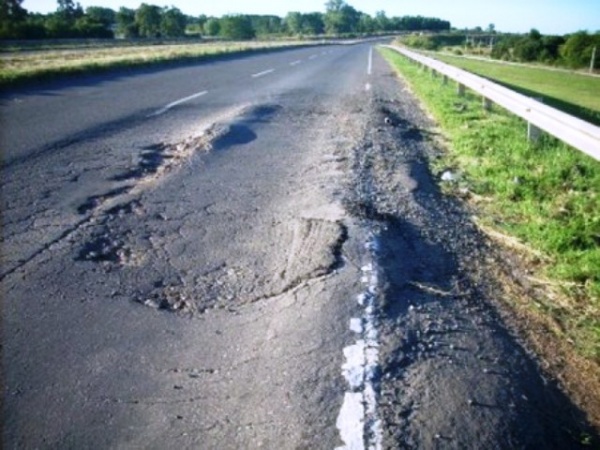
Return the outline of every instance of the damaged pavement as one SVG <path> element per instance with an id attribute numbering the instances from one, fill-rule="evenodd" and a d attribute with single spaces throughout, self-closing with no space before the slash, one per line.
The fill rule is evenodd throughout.
<path id="1" fill-rule="evenodd" d="M 465 206 L 442 194 L 428 166 L 442 151 L 434 126 L 382 58 L 375 54 L 373 76 L 364 71 L 370 45 L 341 47 L 300 78 L 296 73 L 276 82 L 259 79 L 250 94 L 229 95 L 212 105 L 219 113 L 185 107 L 119 128 L 98 128 L 84 140 L 66 140 L 53 149 L 2 166 L 2 270 L 0 278 L 3 302 L 4 445 L 17 448 L 351 448 L 338 427 L 345 393 L 354 392 L 343 377 L 344 348 L 367 335 L 366 327 L 350 326 L 365 315 L 356 299 L 364 290 L 365 267 L 377 267 L 372 315 L 377 325 L 377 364 L 370 376 L 376 399 L 376 414 L 357 418 L 363 445 L 385 448 L 579 448 L 583 436 L 593 435 L 583 415 L 541 371 L 535 358 L 505 324 L 496 308 L 497 290 L 484 265 L 492 247 L 476 229 Z M 377 252 L 368 251 L 371 240 L 377 241 Z M 331 63 L 339 75 L 331 76 Z"/>

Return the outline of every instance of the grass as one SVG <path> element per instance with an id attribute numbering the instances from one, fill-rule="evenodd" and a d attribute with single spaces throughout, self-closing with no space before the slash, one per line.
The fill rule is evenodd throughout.
<path id="1" fill-rule="evenodd" d="M 129 67 L 150 65 L 174 61 L 190 61 L 208 58 L 220 55 L 243 52 L 247 52 L 305 44 L 297 41 L 285 41 L 281 42 L 232 42 L 154 45 L 115 46 L 109 47 L 95 46 L 89 47 L 85 46 L 66 49 L 49 49 L 37 51 L 5 51 L 0 54 L 0 86 L 6 86 L 29 80 L 37 80 L 56 76 L 106 70 L 121 67 Z"/>
<path id="2" fill-rule="evenodd" d="M 533 67 L 521 65 L 511 65 L 496 61 L 488 61 L 458 57 L 442 54 L 433 54 L 435 58 L 498 82 L 510 88 L 532 97 L 542 98 L 545 103 L 600 126 L 600 77 L 594 77 L 580 73 L 541 67 Z"/>
<path id="3" fill-rule="evenodd" d="M 495 106 L 491 112 L 484 111 L 479 96 L 457 97 L 455 87 L 443 86 L 439 78 L 434 79 L 397 53 L 389 50 L 381 51 L 401 74 L 437 121 L 448 141 L 449 150 L 444 157 L 434 163 L 435 173 L 450 170 L 460 175 L 460 181 L 452 185 L 451 190 L 468 194 L 477 210 L 481 227 L 518 244 L 525 252 L 531 281 L 548 287 L 546 297 L 531 302 L 527 307 L 552 321 L 555 338 L 570 343 L 577 355 L 600 365 L 600 163 L 547 135 L 534 145 L 526 140 L 526 123 Z M 600 100 L 586 93 L 589 87 L 571 86 L 545 86 L 546 80 L 564 79 L 565 74 L 543 73 L 543 79 L 530 87 L 550 92 L 559 97 L 569 96 L 568 92 L 580 92 L 570 98 L 572 103 L 583 103 L 590 108 L 598 108 Z M 515 84 L 532 83 L 537 71 L 525 70 L 509 79 Z M 503 77 L 522 68 L 492 68 Z M 594 79 L 590 85 L 599 81 Z"/>

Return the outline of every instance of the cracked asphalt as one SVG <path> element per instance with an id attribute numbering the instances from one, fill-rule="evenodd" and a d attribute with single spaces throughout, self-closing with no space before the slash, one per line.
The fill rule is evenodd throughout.
<path id="1" fill-rule="evenodd" d="M 471 223 L 468 210 L 440 194 L 427 162 L 436 157 L 435 128 L 382 58 L 367 43 L 289 50 L 194 65 L 80 78 L 7 93 L 1 97 L 2 139 L 1 195 L 2 227 L 0 284 L 2 303 L 3 445 L 7 448 L 91 448 L 322 449 L 345 448 L 337 421 L 348 386 L 342 374 L 344 350 L 356 337 L 349 324 L 362 313 L 356 300 L 364 288 L 361 278 L 370 256 L 365 243 L 376 238 L 380 278 L 376 287 L 379 365 L 375 381 L 382 448 L 577 448 L 587 427 L 582 414 L 540 370 L 534 357 L 505 326 L 494 305 L 494 286 L 479 263 L 490 248 Z M 361 422 L 365 429 L 363 446 L 376 441 Z"/>

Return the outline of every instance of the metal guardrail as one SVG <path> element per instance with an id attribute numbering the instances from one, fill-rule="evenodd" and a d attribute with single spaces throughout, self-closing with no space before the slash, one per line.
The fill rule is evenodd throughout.
<path id="1" fill-rule="evenodd" d="M 504 108 L 527 121 L 531 125 L 542 130 L 581 151 L 600 161 L 600 127 L 594 125 L 565 113 L 526 96 L 499 85 L 479 76 L 404 48 L 393 46 L 383 46 L 401 54 L 459 83 L 459 92 L 466 87 L 474 91 L 490 101 Z"/>

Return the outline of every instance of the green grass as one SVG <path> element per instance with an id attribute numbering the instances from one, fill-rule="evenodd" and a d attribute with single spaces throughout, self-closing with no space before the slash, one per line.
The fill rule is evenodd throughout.
<path id="1" fill-rule="evenodd" d="M 457 57 L 441 54 L 433 54 L 435 58 L 498 82 L 510 88 L 532 97 L 542 98 L 545 103 L 600 126 L 600 77 L 594 77 L 579 73 L 549 68 L 511 65 L 496 61 L 486 61 Z"/>
<path id="2" fill-rule="evenodd" d="M 476 203 L 482 225 L 518 239 L 532 250 L 531 254 L 541 255 L 530 262 L 534 276 L 547 280 L 548 284 L 558 286 L 561 296 L 568 300 L 558 302 L 551 298 L 535 307 L 552 316 L 564 332 L 563 338 L 572 340 L 578 352 L 585 357 L 600 362 L 600 162 L 593 159 L 548 136 L 543 137 L 536 145 L 526 140 L 526 123 L 495 106 L 490 113 L 483 110 L 480 97 L 468 94 L 461 98 L 457 97 L 455 87 L 450 84 L 443 86 L 439 78 L 433 78 L 395 52 L 382 49 L 383 54 L 403 76 L 437 121 L 449 142 L 449 151 L 442 159 L 433 163 L 436 174 L 448 168 L 461 175 L 461 180 L 453 189 L 468 190 Z M 527 71 L 525 76 L 513 78 L 514 83 L 523 78 L 531 81 L 533 72 Z M 587 104 L 593 106 L 599 99 L 586 99 Z M 564 87 L 562 93 L 571 88 Z"/>
<path id="3" fill-rule="evenodd" d="M 7 86 L 30 80 L 36 80 L 59 76 L 101 71 L 122 67 L 145 66 L 170 62 L 195 61 L 226 54 L 256 51 L 299 45 L 306 45 L 306 42 L 292 41 L 281 41 L 279 42 L 231 42 L 153 45 L 116 45 L 111 47 L 83 45 L 79 47 L 64 49 L 56 49 L 52 48 L 39 51 L 5 51 L 0 53 L 0 86 Z"/>

